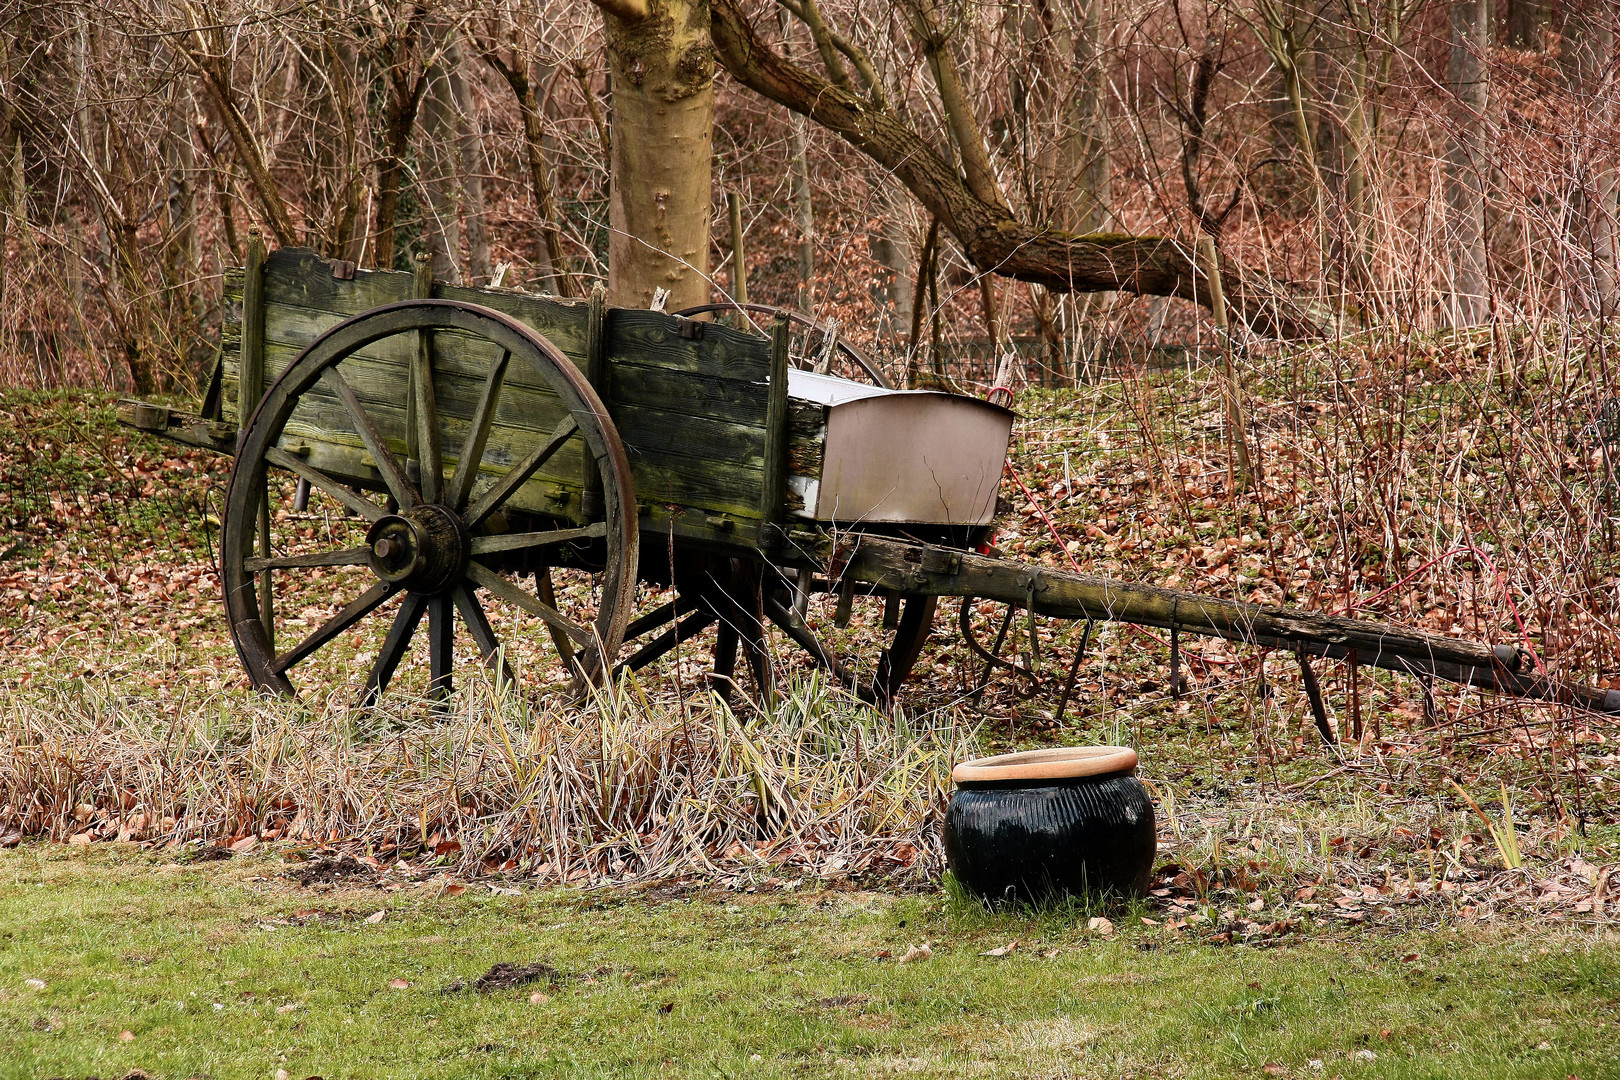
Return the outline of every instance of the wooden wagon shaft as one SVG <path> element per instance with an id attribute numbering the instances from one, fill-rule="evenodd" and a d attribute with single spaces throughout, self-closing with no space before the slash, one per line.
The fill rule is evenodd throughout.
<path id="1" fill-rule="evenodd" d="M 944 548 L 870 535 L 845 534 L 836 539 L 818 531 L 793 529 L 788 533 L 787 548 L 832 572 L 832 579 L 847 578 L 909 595 L 980 597 L 1022 607 L 1032 604 L 1035 614 L 1061 618 L 1107 620 L 1182 631 L 1329 658 L 1354 659 L 1359 663 L 1607 713 L 1620 713 L 1620 691 L 1551 679 L 1536 672 L 1529 656 L 1512 645 L 1491 646 L 1404 629 L 1377 622 L 1218 599 L 1192 593 L 1050 569 Z"/>

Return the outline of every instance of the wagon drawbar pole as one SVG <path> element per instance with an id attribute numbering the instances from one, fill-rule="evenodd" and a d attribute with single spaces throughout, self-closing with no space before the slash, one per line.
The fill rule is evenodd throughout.
<path id="1" fill-rule="evenodd" d="M 1619 715 L 1620 691 L 1551 679 L 1535 670 L 1526 653 L 1507 643 L 1493 646 L 1438 636 L 1367 620 L 1257 605 L 1042 567 L 946 548 L 871 535 L 844 534 L 835 538 L 817 530 L 793 529 L 787 534 L 787 548 L 813 564 L 833 569 L 830 580 L 853 580 L 915 596 L 979 597 L 1030 609 L 1035 614 L 1060 618 L 1117 621 L 1214 637 L 1311 656 L 1356 660 L 1361 664 Z"/>

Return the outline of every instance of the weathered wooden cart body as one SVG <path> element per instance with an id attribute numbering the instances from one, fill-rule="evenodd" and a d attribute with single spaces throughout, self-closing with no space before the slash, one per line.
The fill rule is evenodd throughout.
<path id="1" fill-rule="evenodd" d="M 353 270 L 300 249 L 269 254 L 263 269 L 261 384 L 268 386 L 319 336 L 351 317 L 386 304 L 427 298 L 474 304 L 509 315 L 548 340 L 583 372 L 603 401 L 625 446 L 643 528 L 674 532 L 678 542 L 754 550 L 771 542 L 763 527 L 792 518 L 826 521 L 934 525 L 982 525 L 990 522 L 1011 427 L 1010 411 L 958 395 L 888 390 L 792 368 L 768 335 L 646 310 L 616 309 L 506 290 L 434 284 L 423 290 L 412 273 Z M 379 489 L 383 480 L 335 395 L 316 389 L 294 411 L 280 445 L 337 479 Z M 476 411 L 478 394 L 497 346 L 452 330 L 434 332 L 433 367 L 447 474 Z M 348 381 L 398 455 L 407 458 L 410 367 L 417 342 L 396 336 L 365 347 L 345 369 Z M 510 374 L 479 471 L 497 476 L 547 438 L 566 411 L 556 392 L 525 371 Z M 509 500 L 512 509 L 582 522 L 585 467 L 578 444 L 560 450 Z M 219 412 L 239 416 L 244 332 L 241 274 L 229 278 L 227 297 L 236 318 L 226 323 L 220 372 Z"/>
<path id="2" fill-rule="evenodd" d="M 836 593 L 840 625 L 858 593 L 883 599 L 885 648 L 857 690 L 887 701 L 914 666 L 941 596 L 985 597 L 1037 615 L 1137 622 L 1182 631 L 1297 651 L 1312 689 L 1307 657 L 1320 656 L 1620 712 L 1620 693 L 1550 680 L 1518 648 L 1455 641 L 1359 620 L 1292 612 L 1051 570 L 973 553 L 992 521 L 1013 418 L 1008 409 L 958 395 L 893 390 L 798 368 L 786 317 L 742 328 L 650 311 L 605 308 L 600 292 L 580 302 L 434 282 L 430 275 L 363 271 L 295 249 L 265 255 L 256 245 L 247 267 L 227 280 L 230 311 L 216 374 L 199 417 L 144 403 L 126 403 L 125 421 L 169 438 L 237 455 L 227 505 L 221 560 L 231 629 L 249 675 L 263 688 L 290 694 L 289 672 L 375 614 L 388 628 L 368 648 L 364 701 L 384 692 L 425 620 L 432 692 L 449 688 L 457 622 L 503 679 L 513 674 L 483 606 L 490 598 L 543 620 L 576 687 L 621 666 L 640 667 L 712 625 L 718 685 L 728 687 L 739 644 L 745 646 L 761 693 L 769 693 L 768 623 L 842 680 L 854 678 L 804 616 L 810 592 Z M 365 532 L 364 543 L 327 547 L 272 536 L 279 520 L 266 486 L 276 470 L 299 478 L 298 509 L 313 487 Z M 277 647 L 276 575 L 319 574 L 344 567 L 370 586 L 314 629 L 288 618 L 302 641 Z M 562 613 L 552 571 L 595 575 L 576 615 Z M 633 616 L 638 580 L 662 588 L 669 599 Z M 1317 726 L 1332 737 L 1313 689 Z M 625 660 L 620 648 L 647 639 Z"/>

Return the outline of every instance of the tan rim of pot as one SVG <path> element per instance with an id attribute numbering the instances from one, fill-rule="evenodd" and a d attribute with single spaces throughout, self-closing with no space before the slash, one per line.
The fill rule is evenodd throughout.
<path id="1" fill-rule="evenodd" d="M 1134 773 L 1139 757 L 1130 747 L 1108 746 L 1055 748 L 1006 754 L 972 760 L 958 764 L 953 770 L 952 778 L 955 783 L 978 783 L 1022 780 L 1035 781 L 1074 779 L 1123 772 Z"/>

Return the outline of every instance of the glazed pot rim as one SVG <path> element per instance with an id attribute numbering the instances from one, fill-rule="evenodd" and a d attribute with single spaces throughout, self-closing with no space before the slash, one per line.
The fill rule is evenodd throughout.
<path id="1" fill-rule="evenodd" d="M 1073 779 L 1134 772 L 1139 758 L 1133 748 L 1117 746 L 1086 746 L 1053 748 L 1004 754 L 962 762 L 953 769 L 952 778 L 957 784 L 1023 780 L 1038 781 Z"/>

